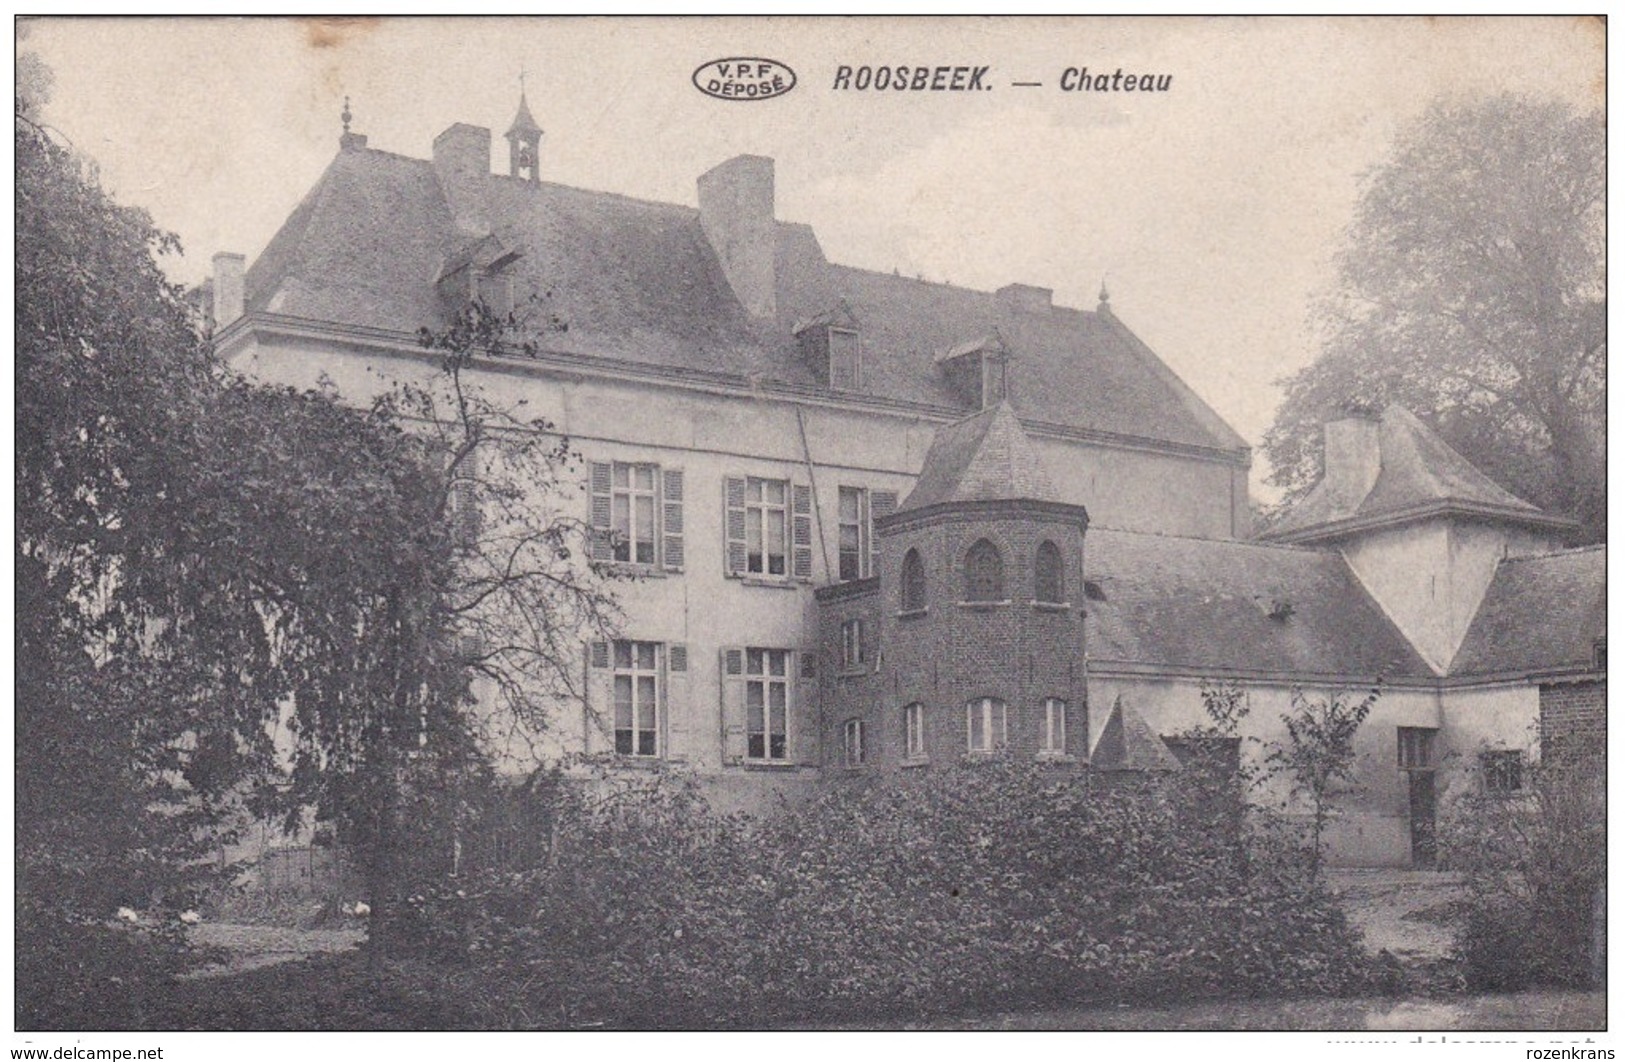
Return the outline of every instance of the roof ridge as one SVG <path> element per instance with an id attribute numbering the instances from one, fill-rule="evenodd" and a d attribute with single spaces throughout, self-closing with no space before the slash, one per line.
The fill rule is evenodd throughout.
<path id="1" fill-rule="evenodd" d="M 1337 551 L 1325 547 L 1290 543 L 1282 543 L 1257 539 L 1217 538 L 1202 535 L 1170 533 L 1100 525 L 1091 522 L 1087 534 L 1129 535 L 1139 537 L 1199 542 L 1219 545 L 1253 547 L 1275 550 L 1282 550 L 1319 555 L 1336 555 Z"/>

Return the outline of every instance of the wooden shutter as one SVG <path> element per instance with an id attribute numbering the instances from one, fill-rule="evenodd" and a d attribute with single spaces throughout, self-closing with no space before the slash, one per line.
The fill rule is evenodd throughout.
<path id="1" fill-rule="evenodd" d="M 813 578 L 812 498 L 810 486 L 795 483 L 792 487 L 792 558 L 791 573 L 796 580 L 809 581 Z"/>
<path id="2" fill-rule="evenodd" d="M 695 708 L 691 696 L 687 646 L 679 643 L 665 646 L 664 735 L 664 755 L 671 760 L 689 760 L 696 757 L 698 750 L 692 747 L 695 732 L 693 715 Z"/>
<path id="3" fill-rule="evenodd" d="M 606 462 L 590 462 L 590 525 L 592 532 L 590 554 L 592 560 L 605 561 L 614 559 L 611 539 L 613 466 Z"/>
<path id="4" fill-rule="evenodd" d="M 789 727 L 790 753 L 794 761 L 803 765 L 818 766 L 822 758 L 821 718 L 818 679 L 818 652 L 809 649 L 796 652 L 793 689 Z M 839 746 L 844 749 L 844 732 Z"/>
<path id="5" fill-rule="evenodd" d="M 725 764 L 738 764 L 744 761 L 747 750 L 745 691 L 745 650 L 735 647 L 725 647 L 719 651 L 719 664 L 723 758 Z"/>
<path id="6" fill-rule="evenodd" d="M 879 538 L 873 529 L 876 521 L 895 512 L 899 501 L 898 492 L 889 490 L 872 490 L 868 492 L 870 513 L 869 526 L 871 553 L 870 575 L 878 575 L 880 571 L 880 557 Z"/>
<path id="7" fill-rule="evenodd" d="M 684 483 L 682 470 L 667 468 L 661 474 L 662 544 L 662 564 L 666 571 L 679 572 L 684 568 L 683 511 Z"/>
<path id="8" fill-rule="evenodd" d="M 747 482 L 741 477 L 726 477 L 724 483 L 726 552 L 725 557 L 725 574 L 732 576 L 741 576 L 745 574 L 747 567 L 745 495 Z"/>
<path id="9" fill-rule="evenodd" d="M 583 753 L 590 756 L 611 753 L 614 749 L 614 675 L 610 642 L 598 640 L 588 644 L 588 667 L 583 719 Z"/>

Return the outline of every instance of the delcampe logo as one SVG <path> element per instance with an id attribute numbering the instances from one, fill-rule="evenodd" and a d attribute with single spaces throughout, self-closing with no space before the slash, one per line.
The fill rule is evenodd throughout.
<path id="1" fill-rule="evenodd" d="M 748 101 L 768 99 L 784 95 L 796 86 L 796 75 L 790 67 L 775 60 L 753 57 L 734 57 L 710 61 L 696 69 L 692 78 L 695 87 L 705 94 L 718 99 L 734 101 Z"/>

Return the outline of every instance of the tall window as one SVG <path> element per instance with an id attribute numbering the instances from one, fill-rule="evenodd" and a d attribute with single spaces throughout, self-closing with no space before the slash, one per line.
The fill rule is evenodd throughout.
<path id="1" fill-rule="evenodd" d="M 967 551 L 964 567 L 965 599 L 969 601 L 999 601 L 1004 600 L 1002 559 L 996 546 L 986 539 L 980 539 Z"/>
<path id="2" fill-rule="evenodd" d="M 614 680 L 615 746 L 617 754 L 645 757 L 659 756 L 659 726 L 661 711 L 658 676 L 658 645 L 648 642 L 616 641 L 613 648 Z"/>
<path id="3" fill-rule="evenodd" d="M 925 571 L 922 558 L 916 549 L 909 549 L 905 555 L 902 563 L 900 575 L 901 593 L 901 610 L 905 612 L 923 611 L 927 606 Z"/>
<path id="4" fill-rule="evenodd" d="M 904 740 L 904 758 L 910 760 L 922 759 L 925 755 L 925 746 L 923 724 L 923 705 L 917 702 L 906 705 L 903 710 Z"/>
<path id="5" fill-rule="evenodd" d="M 747 756 L 752 759 L 767 760 L 784 760 L 788 758 L 787 739 L 787 724 L 789 705 L 789 650 L 749 648 L 745 651 Z"/>
<path id="6" fill-rule="evenodd" d="M 643 564 L 654 564 L 656 555 L 656 518 L 657 506 L 656 471 L 653 465 L 616 463 L 613 468 L 612 512 L 613 560 Z"/>
<path id="7" fill-rule="evenodd" d="M 1040 544 L 1036 552 L 1035 569 L 1035 601 L 1046 603 L 1062 603 L 1066 602 L 1064 568 L 1061 551 L 1054 542 L 1046 540 Z"/>
<path id="8" fill-rule="evenodd" d="M 1008 739 L 1006 704 L 997 698 L 978 698 L 967 703 L 967 749 L 972 752 L 993 752 L 1007 747 Z"/>
<path id="9" fill-rule="evenodd" d="M 870 537 L 867 490 L 853 487 L 840 487 L 838 521 L 839 547 L 839 580 L 848 581 L 867 577 L 870 573 Z"/>
<path id="10" fill-rule="evenodd" d="M 788 574 L 786 564 L 789 510 L 787 499 L 788 484 L 782 480 L 770 480 L 751 477 L 746 479 L 746 499 L 745 504 L 747 568 L 748 573 L 781 576 Z"/>
<path id="11" fill-rule="evenodd" d="M 1066 701 L 1058 698 L 1047 698 L 1044 702 L 1044 724 L 1042 752 L 1057 755 L 1066 753 Z"/>
<path id="12" fill-rule="evenodd" d="M 844 729 L 844 764 L 848 767 L 861 766 L 865 761 L 864 726 L 862 719 L 853 718 L 846 721 Z"/>
<path id="13" fill-rule="evenodd" d="M 842 636 L 842 666 L 845 671 L 861 667 L 865 661 L 864 638 L 864 625 L 861 617 L 843 621 L 841 626 Z"/>
<path id="14" fill-rule="evenodd" d="M 859 387 L 861 376 L 859 334 L 853 330 L 830 328 L 828 334 L 830 387 L 838 389 L 854 390 Z"/>
<path id="15" fill-rule="evenodd" d="M 1414 770 L 1433 769 L 1433 741 L 1437 728 L 1398 727 L 1398 765 L 1401 769 Z"/>

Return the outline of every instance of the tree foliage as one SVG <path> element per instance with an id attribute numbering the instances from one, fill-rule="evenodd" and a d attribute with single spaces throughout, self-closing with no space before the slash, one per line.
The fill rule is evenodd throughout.
<path id="1" fill-rule="evenodd" d="M 1282 715 L 1286 739 L 1272 743 L 1265 756 L 1265 770 L 1286 780 L 1295 795 L 1307 801 L 1310 811 L 1310 853 L 1312 869 L 1318 874 L 1322 855 L 1324 831 L 1335 811 L 1335 799 L 1352 781 L 1357 752 L 1354 738 L 1381 694 L 1373 687 L 1359 701 L 1342 692 L 1321 698 L 1311 698 L 1295 687 L 1290 694 L 1290 711 Z"/>
<path id="2" fill-rule="evenodd" d="M 1482 100 L 1438 103 L 1400 137 L 1389 160 L 1367 174 L 1333 287 L 1316 308 L 1322 346 L 1317 360 L 1285 381 L 1285 399 L 1264 442 L 1274 481 L 1292 501 L 1320 477 L 1322 424 L 1350 409 L 1373 409 L 1397 401 L 1433 424 L 1450 444 L 1504 487 L 1550 511 L 1582 520 L 1590 541 L 1604 537 L 1604 412 L 1606 337 L 1604 274 L 1604 129 L 1600 114 L 1506 95 Z"/>

